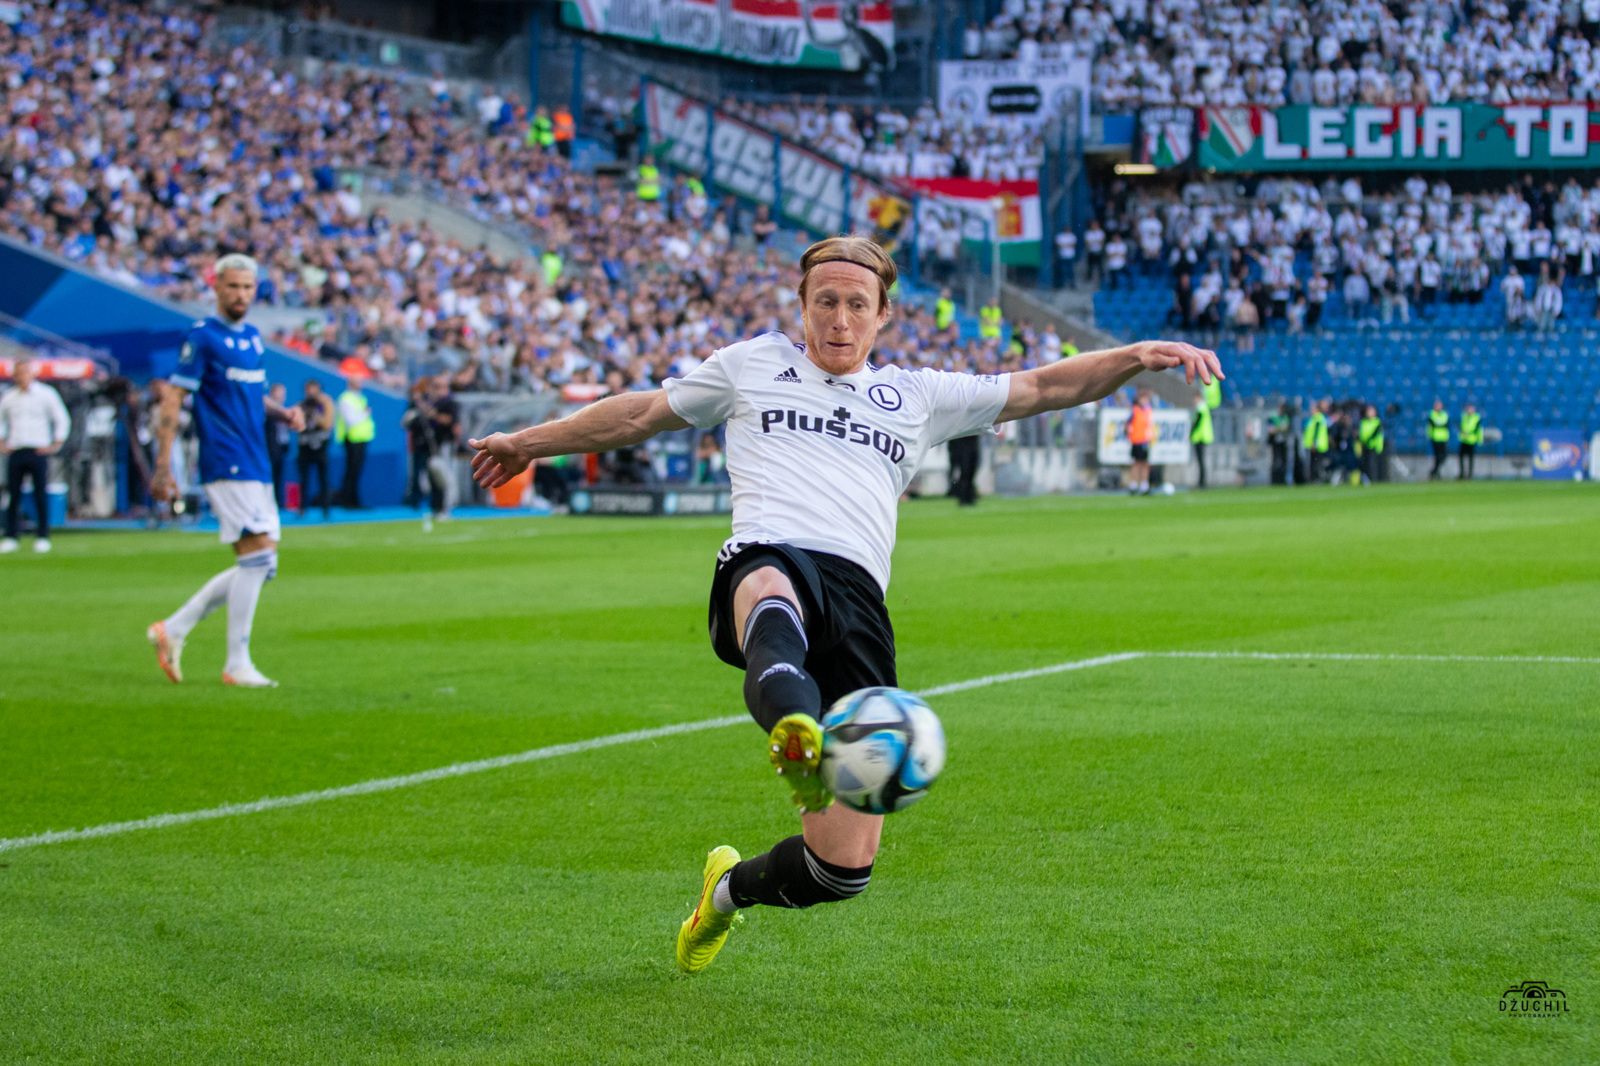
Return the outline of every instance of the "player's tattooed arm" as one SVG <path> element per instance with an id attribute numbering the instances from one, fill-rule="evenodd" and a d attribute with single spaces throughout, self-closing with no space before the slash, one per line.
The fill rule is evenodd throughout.
<path id="1" fill-rule="evenodd" d="M 485 488 L 499 487 L 524 470 L 536 459 L 565 455 L 603 452 L 637 444 L 662 432 L 686 428 L 690 425 L 672 410 L 664 390 L 616 394 L 582 409 L 567 418 L 526 429 L 514 434 L 497 433 L 467 442 L 476 452 L 472 460 L 474 479 Z"/>
<path id="2" fill-rule="evenodd" d="M 171 500 L 175 494 L 175 484 L 172 478 L 170 460 L 171 448 L 178 426 L 181 409 L 189 391 L 168 382 L 158 382 L 159 402 L 156 419 L 156 452 L 150 487 L 151 495 L 161 501 Z"/>
<path id="3" fill-rule="evenodd" d="M 1008 421 L 1099 400 L 1121 388 L 1143 370 L 1162 371 L 1181 366 L 1190 385 L 1198 379 L 1205 383 L 1225 377 L 1215 352 L 1181 342 L 1147 341 L 1077 356 L 1046 366 L 1011 374 L 1008 400 L 996 421 Z"/>

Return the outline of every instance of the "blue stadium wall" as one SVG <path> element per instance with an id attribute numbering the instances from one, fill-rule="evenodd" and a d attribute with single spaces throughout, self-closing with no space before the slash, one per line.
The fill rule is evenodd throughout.
<path id="1" fill-rule="evenodd" d="M 107 349 L 117 359 L 122 373 L 139 384 L 169 375 L 176 366 L 178 351 L 195 318 L 182 308 L 85 271 L 69 261 L 0 234 L 0 311 L 28 324 L 91 347 Z M 399 424 L 406 400 L 371 386 L 366 390 L 378 429 L 360 482 L 363 501 L 370 505 L 398 505 L 404 496 L 407 460 L 405 436 Z M 345 388 L 341 376 L 323 364 L 269 344 L 264 361 L 269 381 L 285 383 L 291 403 L 300 400 L 306 380 L 315 378 L 335 397 Z M 342 480 L 343 448 L 335 444 L 331 457 L 331 479 L 336 486 Z"/>

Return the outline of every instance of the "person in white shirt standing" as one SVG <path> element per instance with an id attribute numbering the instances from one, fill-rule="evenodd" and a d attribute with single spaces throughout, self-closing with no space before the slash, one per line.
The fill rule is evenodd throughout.
<path id="1" fill-rule="evenodd" d="M 48 502 L 48 457 L 59 451 L 70 431 L 71 421 L 64 404 L 54 388 L 37 380 L 36 368 L 31 360 L 23 358 L 14 367 L 14 387 L 0 397 L 0 453 L 6 454 L 9 501 L 6 513 L 4 538 L 0 540 L 0 554 L 17 551 L 24 478 L 31 478 L 36 508 L 35 552 L 47 552 L 51 549 Z"/>
<path id="2" fill-rule="evenodd" d="M 697 908 L 680 928 L 676 960 L 685 971 L 703 970 L 721 947 L 739 907 L 805 907 L 852 898 L 868 886 L 883 819 L 836 804 L 819 777 L 822 708 L 861 687 L 897 685 L 894 634 L 885 604 L 899 499 L 932 446 L 991 429 L 995 424 L 1102 399 L 1143 371 L 1183 367 L 1191 381 L 1222 376 L 1215 354 L 1183 343 L 1149 341 L 1076 357 L 1017 373 L 980 376 L 867 364 L 876 337 L 890 316 L 888 293 L 898 278 L 894 263 L 879 246 L 866 238 L 838 237 L 815 243 L 801 258 L 800 302 L 806 338 L 802 345 L 777 330 L 720 349 L 686 376 L 658 390 L 611 396 L 561 421 L 473 441 L 475 479 L 486 489 L 501 486 L 540 458 L 632 447 L 661 432 L 726 423 L 727 465 L 733 492 L 732 535 L 717 556 L 708 624 L 717 657 L 745 672 L 745 703 L 767 736 L 768 756 L 802 808 L 802 831 L 747 862 L 725 844 L 708 853 Z"/>

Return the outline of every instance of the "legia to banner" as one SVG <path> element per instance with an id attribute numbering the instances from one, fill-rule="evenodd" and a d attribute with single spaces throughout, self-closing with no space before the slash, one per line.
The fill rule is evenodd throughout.
<path id="1" fill-rule="evenodd" d="M 1197 112 L 1198 163 L 1204 168 L 1221 172 L 1262 171 L 1266 172 L 1395 169 L 1418 170 L 1506 170 L 1522 168 L 1590 168 L 1600 165 L 1599 107 L 1586 104 L 1532 104 L 1504 106 L 1478 104 L 1404 105 L 1333 107 L 1291 106 L 1273 109 L 1257 107 L 1205 108 Z"/>

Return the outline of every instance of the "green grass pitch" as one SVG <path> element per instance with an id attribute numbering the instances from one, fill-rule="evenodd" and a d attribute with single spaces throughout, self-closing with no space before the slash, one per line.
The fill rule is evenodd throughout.
<path id="1" fill-rule="evenodd" d="M 757 853 L 795 828 L 752 724 L 611 747 L 383 793 L 93 840 L 0 851 L 0 1060 L 9 1063 L 1463 1063 L 1600 1062 L 1600 664 L 1149 658 L 935 697 L 952 745 L 947 774 L 923 805 L 890 820 L 871 889 L 857 901 L 803 912 L 754 910 L 707 973 L 678 975 L 671 950 L 710 845 Z M 290 531 L 256 623 L 255 659 L 283 688 L 247 693 L 220 686 L 222 617 L 208 620 L 189 643 L 183 687 L 163 679 L 141 634 L 227 561 L 212 536 L 66 534 L 51 556 L 0 559 L 0 837 L 12 838 L 322 788 L 741 710 L 740 674 L 716 662 L 705 637 L 705 595 L 725 521 L 551 518 Z M 1064 498 L 904 505 L 891 601 L 905 686 L 914 689 L 1132 649 L 1600 657 L 1600 495 L 1590 486 L 1520 484 L 1221 492 L 1168 499 Z M 1565 991 L 1569 1013 L 1537 1020 L 1499 1012 L 1500 994 L 1528 979 Z"/>

